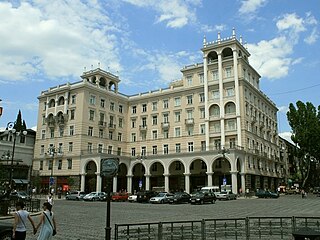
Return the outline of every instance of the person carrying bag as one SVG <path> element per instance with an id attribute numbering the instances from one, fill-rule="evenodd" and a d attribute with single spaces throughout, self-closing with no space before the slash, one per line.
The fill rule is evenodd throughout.
<path id="1" fill-rule="evenodd" d="M 42 225 L 39 236 L 38 236 L 37 240 L 48 240 L 52 239 L 52 236 L 56 235 L 56 224 L 53 212 L 51 211 L 52 207 L 52 206 L 50 203 L 46 202 L 43 205 L 44 212 L 40 216 L 40 221 L 36 229 L 37 229 Z"/>

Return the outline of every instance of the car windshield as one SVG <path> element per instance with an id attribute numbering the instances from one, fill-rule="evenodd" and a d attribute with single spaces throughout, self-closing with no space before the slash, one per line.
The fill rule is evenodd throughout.
<path id="1" fill-rule="evenodd" d="M 204 195 L 204 193 L 200 192 L 197 193 L 196 192 L 194 196 L 199 197 L 205 196 Z"/>
<path id="2" fill-rule="evenodd" d="M 19 192 L 19 195 L 23 196 L 27 196 L 28 195 L 24 192 Z"/>
<path id="3" fill-rule="evenodd" d="M 228 194 L 228 192 L 226 191 L 222 191 L 219 193 L 224 194 Z"/>
<path id="4" fill-rule="evenodd" d="M 159 197 L 165 197 L 166 195 L 166 193 L 160 193 L 156 196 Z"/>

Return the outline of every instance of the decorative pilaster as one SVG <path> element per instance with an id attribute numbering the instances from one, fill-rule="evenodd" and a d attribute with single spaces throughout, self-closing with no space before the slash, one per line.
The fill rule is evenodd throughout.
<path id="1" fill-rule="evenodd" d="M 150 190 L 150 176 L 152 175 L 145 175 L 146 183 L 145 182 L 146 186 L 145 186 L 147 191 Z"/>
<path id="2" fill-rule="evenodd" d="M 238 191 L 237 181 L 237 177 L 238 171 L 231 172 L 230 170 L 231 178 L 232 192 L 235 193 L 239 192 Z"/>
<path id="3" fill-rule="evenodd" d="M 210 186 L 208 187 L 213 186 L 213 176 L 214 172 L 206 172 L 207 176 L 207 185 Z"/>
<path id="4" fill-rule="evenodd" d="M 81 177 L 80 190 L 84 192 L 85 190 L 85 179 L 86 173 L 81 173 Z"/>
<path id="5" fill-rule="evenodd" d="M 96 190 L 97 192 L 101 192 L 101 179 L 102 181 L 100 174 L 100 172 L 96 172 L 95 175 L 96 173 Z"/>
<path id="6" fill-rule="evenodd" d="M 132 190 L 132 179 L 133 175 L 127 175 L 127 192 L 129 193 L 133 193 Z"/>
<path id="7" fill-rule="evenodd" d="M 185 191 L 188 193 L 190 193 L 190 177 L 191 173 L 184 173 L 185 177 Z"/>
<path id="8" fill-rule="evenodd" d="M 169 178 L 170 174 L 164 174 L 165 190 L 166 192 L 170 192 L 169 185 Z"/>

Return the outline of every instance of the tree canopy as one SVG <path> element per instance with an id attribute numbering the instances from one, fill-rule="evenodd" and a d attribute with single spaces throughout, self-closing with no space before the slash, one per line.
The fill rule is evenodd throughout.
<path id="1" fill-rule="evenodd" d="M 309 178 L 311 179 L 314 177 L 309 175 L 318 173 L 313 169 L 320 158 L 320 106 L 318 106 L 318 110 L 311 102 L 304 103 L 299 100 L 296 104 L 296 108 L 292 102 L 289 106 L 289 110 L 287 113 L 287 117 L 290 125 L 292 129 L 292 135 L 291 140 L 296 144 L 297 148 L 296 156 L 298 160 L 298 168 L 302 183 L 302 188 L 306 184 Z"/>

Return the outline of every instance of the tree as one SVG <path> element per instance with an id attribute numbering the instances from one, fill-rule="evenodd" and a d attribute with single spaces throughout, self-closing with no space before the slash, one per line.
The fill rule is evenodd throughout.
<path id="1" fill-rule="evenodd" d="M 313 163 L 319 161 L 320 137 L 320 105 L 317 110 L 312 103 L 308 102 L 305 104 L 299 100 L 296 104 L 297 108 L 291 103 L 289 106 L 289 110 L 287 116 L 289 123 L 292 129 L 292 133 L 291 140 L 296 144 L 297 148 L 296 155 L 298 159 L 297 174 L 300 178 L 302 182 L 302 187 L 305 186 L 309 178 L 314 180 L 314 176 L 310 177 L 310 174 L 318 174 L 310 167 L 315 166 Z"/>
<path id="2" fill-rule="evenodd" d="M 22 120 L 21 111 L 19 110 L 17 117 L 17 118 L 14 125 L 14 130 L 15 128 L 17 132 L 24 130 L 23 128 L 23 124 Z"/>

